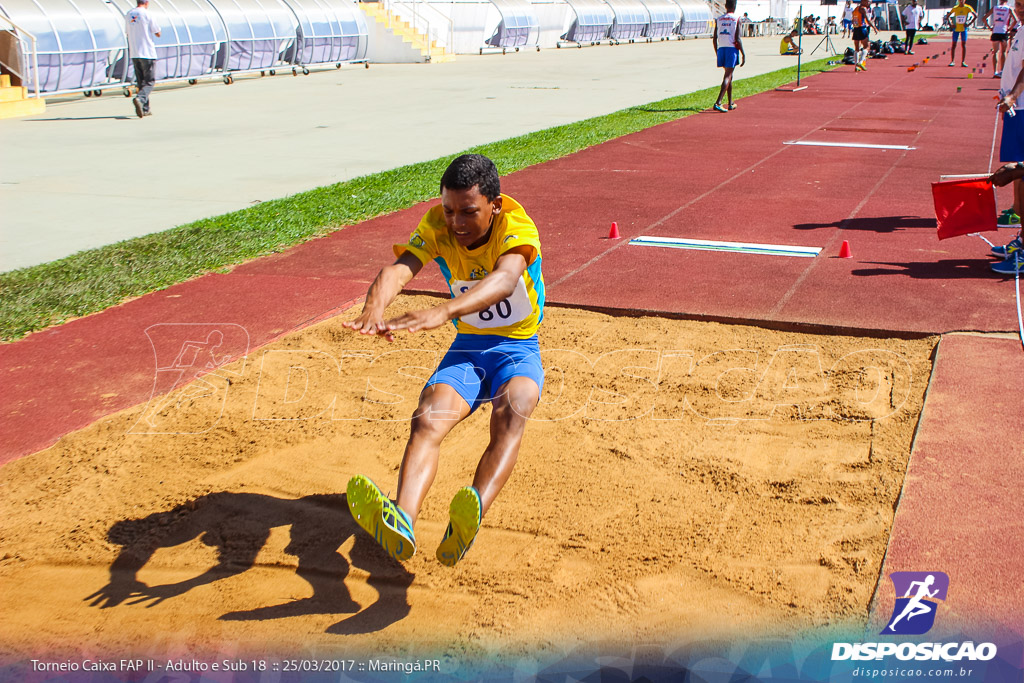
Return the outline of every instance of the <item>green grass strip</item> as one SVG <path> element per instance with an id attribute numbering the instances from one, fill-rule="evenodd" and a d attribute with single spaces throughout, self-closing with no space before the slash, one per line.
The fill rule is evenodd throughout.
<path id="1" fill-rule="evenodd" d="M 0 341 L 12 341 L 30 332 L 105 309 L 118 303 L 212 272 L 225 272 L 230 266 L 286 249 L 302 242 L 436 197 L 438 180 L 455 154 L 314 189 L 234 212 L 197 221 L 157 233 L 82 252 L 56 261 L 0 274 Z M 706 110 L 714 103 L 719 87 L 715 87 L 465 150 L 492 157 L 502 175 L 570 154 L 602 142 Z M 734 97 L 750 96 L 796 80 L 796 66 L 734 82 Z M 826 58 L 804 64 L 802 74 L 806 76 L 831 69 Z"/>

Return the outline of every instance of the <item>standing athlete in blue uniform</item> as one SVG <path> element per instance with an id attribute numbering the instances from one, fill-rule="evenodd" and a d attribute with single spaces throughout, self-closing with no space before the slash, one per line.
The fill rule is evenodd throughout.
<path id="1" fill-rule="evenodd" d="M 716 26 L 713 38 L 713 45 L 717 58 L 717 66 L 724 69 L 723 80 L 717 100 L 713 108 L 717 111 L 724 112 L 728 111 L 722 106 L 723 97 L 728 96 L 728 110 L 737 108 L 732 99 L 732 84 L 734 68 L 745 65 L 745 55 L 738 31 L 738 23 L 735 11 L 737 4 L 736 0 L 725 0 L 726 13 L 716 19 Z"/>

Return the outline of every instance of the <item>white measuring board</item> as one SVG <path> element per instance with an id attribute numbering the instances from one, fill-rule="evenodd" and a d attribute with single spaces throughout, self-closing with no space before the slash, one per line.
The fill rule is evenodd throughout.
<path id="1" fill-rule="evenodd" d="M 903 145 L 893 145 L 860 143 L 846 143 L 818 141 L 788 141 L 783 143 L 785 145 L 810 146 L 875 149 L 910 150 L 917 149 L 914 147 Z"/>
<path id="2" fill-rule="evenodd" d="M 796 246 L 720 241 L 661 237 L 641 236 L 630 240 L 629 245 L 685 249 L 718 251 L 799 257 L 816 257 L 820 252 L 822 248 Z"/>

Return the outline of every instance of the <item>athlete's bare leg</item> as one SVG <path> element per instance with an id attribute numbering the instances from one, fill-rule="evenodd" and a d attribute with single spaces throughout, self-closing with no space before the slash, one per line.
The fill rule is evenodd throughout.
<path id="1" fill-rule="evenodd" d="M 425 388 L 421 394 L 419 405 L 411 421 L 410 435 L 400 468 L 396 503 L 409 516 L 412 523 L 416 520 L 423 501 L 436 475 L 441 443 L 454 426 L 470 414 L 470 407 L 454 388 L 445 384 L 435 384 Z"/>
<path id="2" fill-rule="evenodd" d="M 492 402 L 493 408 L 490 423 L 490 441 L 480 460 L 472 483 L 481 498 L 481 517 L 485 514 L 509 478 L 516 463 L 527 421 L 538 403 L 540 390 L 536 382 L 528 377 L 514 377 L 502 386 Z"/>

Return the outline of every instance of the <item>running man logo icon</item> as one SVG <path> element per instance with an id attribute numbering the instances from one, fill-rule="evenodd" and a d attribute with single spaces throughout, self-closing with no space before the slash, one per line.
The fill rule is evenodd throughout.
<path id="1" fill-rule="evenodd" d="M 154 350 L 155 368 L 154 384 L 150 399 L 135 425 L 128 432 L 134 434 L 197 434 L 207 432 L 215 426 L 224 410 L 227 392 L 232 377 L 239 377 L 244 371 L 244 358 L 249 348 L 249 333 L 238 324 L 157 323 L 144 330 Z M 222 368 L 233 356 L 242 359 L 241 369 Z"/>
<path id="2" fill-rule="evenodd" d="M 934 624 L 938 603 L 946 599 L 949 585 L 949 576 L 942 572 L 893 572 L 890 576 L 894 586 L 896 598 L 891 618 L 881 635 L 919 635 L 928 632 Z"/>

